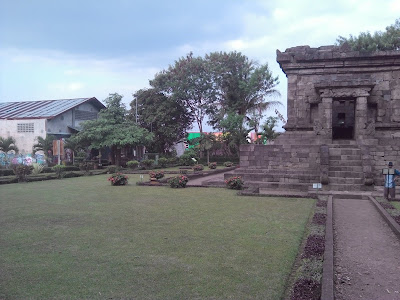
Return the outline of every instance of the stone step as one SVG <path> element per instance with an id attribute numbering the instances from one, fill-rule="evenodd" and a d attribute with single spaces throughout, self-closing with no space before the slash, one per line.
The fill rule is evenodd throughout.
<path id="1" fill-rule="evenodd" d="M 230 173 L 225 173 L 228 174 L 269 174 L 290 175 L 312 175 L 316 173 L 315 169 L 305 170 L 295 170 L 273 169 L 275 170 L 269 169 L 256 169 L 251 168 L 247 169 L 243 168 L 237 168 L 239 169 L 235 169 L 235 171 Z"/>
<path id="2" fill-rule="evenodd" d="M 332 148 L 349 149 L 359 149 L 358 145 L 348 144 L 341 145 L 339 144 L 330 144 L 328 146 L 331 150 Z"/>
<path id="3" fill-rule="evenodd" d="M 274 189 L 266 188 L 260 188 L 259 190 L 259 194 L 261 195 L 279 197 L 301 197 L 299 198 L 309 197 L 309 193 L 304 191 L 296 191 L 292 190 L 288 191 L 289 190 L 283 191 Z"/>
<path id="4" fill-rule="evenodd" d="M 329 163 L 330 166 L 345 166 L 343 167 L 350 166 L 362 166 L 362 161 L 360 160 L 330 160 Z"/>
<path id="5" fill-rule="evenodd" d="M 320 177 L 321 176 L 317 175 L 292 176 L 280 176 L 263 174 L 259 175 L 254 174 L 250 175 L 243 175 L 241 176 L 243 181 L 248 182 L 254 181 L 265 182 L 291 183 L 305 183 L 318 182 L 320 181 Z M 228 179 L 233 176 L 225 176 L 224 179 Z"/>
<path id="6" fill-rule="evenodd" d="M 358 168 L 361 170 L 357 171 L 352 171 L 354 170 L 353 168 L 355 167 L 351 167 L 351 169 L 342 171 L 342 170 L 333 171 L 329 171 L 329 177 L 333 177 L 350 178 L 363 178 L 363 176 L 362 167 Z"/>
<path id="7" fill-rule="evenodd" d="M 333 140 L 332 143 L 333 145 L 337 145 L 341 146 L 346 145 L 353 145 L 353 146 L 357 145 L 357 142 L 354 140 Z"/>
<path id="8" fill-rule="evenodd" d="M 364 183 L 364 181 L 363 177 L 353 178 L 334 177 L 333 177 L 329 177 L 329 184 L 356 184 L 360 185 Z"/>
<path id="9" fill-rule="evenodd" d="M 352 172 L 361 173 L 363 172 L 363 168 L 360 161 L 360 164 L 355 166 L 332 164 L 329 167 L 329 172 Z"/>
<path id="10" fill-rule="evenodd" d="M 247 186 L 251 188 L 256 188 L 263 189 L 263 188 L 279 190 L 289 190 L 304 191 L 308 191 L 308 190 L 312 184 L 308 183 L 291 183 L 271 182 L 253 181 L 246 183 L 245 181 L 245 186 Z"/>
<path id="11" fill-rule="evenodd" d="M 332 156 L 352 155 L 356 155 L 360 156 L 361 154 L 361 150 L 357 148 L 358 149 L 354 148 L 330 148 L 329 151 L 329 155 Z"/>
<path id="12" fill-rule="evenodd" d="M 374 189 L 374 187 L 373 186 L 369 186 L 356 184 L 335 184 L 331 183 L 333 184 L 325 185 L 323 186 L 323 190 L 326 191 L 373 191 Z"/>
<path id="13" fill-rule="evenodd" d="M 347 161 L 356 160 L 361 161 L 361 156 L 359 155 L 330 155 L 330 160 L 333 161 L 338 160 L 343 161 L 343 160 Z"/>

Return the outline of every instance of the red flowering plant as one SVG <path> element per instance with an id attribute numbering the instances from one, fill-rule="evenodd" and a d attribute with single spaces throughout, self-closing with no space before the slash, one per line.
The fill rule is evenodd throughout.
<path id="1" fill-rule="evenodd" d="M 236 177 L 231 177 L 227 180 L 225 180 L 225 182 L 228 188 L 231 189 L 241 190 L 243 187 L 244 183 L 241 177 L 239 176 L 234 176 Z"/>
<path id="2" fill-rule="evenodd" d="M 126 185 L 128 182 L 128 176 L 125 175 L 121 173 L 114 173 L 116 174 L 112 174 L 108 179 L 111 183 L 111 185 L 115 186 L 122 185 Z"/>
<path id="3" fill-rule="evenodd" d="M 150 179 L 151 178 L 160 179 L 164 177 L 164 171 L 153 171 L 149 172 Z"/>
<path id="4" fill-rule="evenodd" d="M 210 162 L 208 165 L 209 169 L 216 169 L 217 167 L 217 163 L 215 162 Z"/>
<path id="5" fill-rule="evenodd" d="M 193 166 L 193 170 L 196 171 L 202 171 L 204 168 L 205 167 L 201 164 L 197 164 Z"/>
<path id="6" fill-rule="evenodd" d="M 188 181 L 188 177 L 184 175 L 178 175 L 180 176 L 176 176 L 169 179 L 168 182 L 169 183 L 171 188 L 185 188 Z"/>

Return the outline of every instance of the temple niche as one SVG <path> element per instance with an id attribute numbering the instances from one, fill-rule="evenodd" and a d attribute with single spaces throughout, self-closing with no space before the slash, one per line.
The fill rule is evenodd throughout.
<path id="1" fill-rule="evenodd" d="M 371 190 L 376 186 L 382 185 L 381 169 L 390 161 L 400 168 L 400 51 L 384 51 L 365 53 L 350 50 L 346 44 L 341 47 L 335 46 L 324 46 L 317 48 L 302 46 L 290 48 L 283 52 L 277 50 L 277 61 L 288 79 L 287 114 L 288 121 L 284 127 L 286 131 L 271 145 L 241 145 L 240 168 L 235 172 L 260 193 L 279 188 L 309 191 L 311 183 L 322 182 L 324 190 Z"/>

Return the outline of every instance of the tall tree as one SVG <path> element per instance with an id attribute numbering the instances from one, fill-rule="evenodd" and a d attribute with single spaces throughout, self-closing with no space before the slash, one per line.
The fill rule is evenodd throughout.
<path id="1" fill-rule="evenodd" d="M 200 132 L 203 132 L 203 124 L 209 105 L 213 99 L 215 91 L 208 66 L 202 57 L 193 57 L 193 53 L 189 53 L 186 57 L 182 57 L 166 70 L 163 71 L 157 74 L 154 79 L 150 81 L 150 85 L 158 91 L 170 96 L 176 101 L 183 103 L 183 107 L 187 109 L 189 115 L 197 122 Z"/>
<path id="2" fill-rule="evenodd" d="M 0 137 L 0 150 L 6 153 L 13 150 L 13 152 L 14 150 L 17 154 L 19 150 L 17 146 L 16 147 L 16 142 L 14 138 L 12 137 L 4 138 Z"/>
<path id="3" fill-rule="evenodd" d="M 224 138 L 224 142 L 228 145 L 229 148 L 232 153 L 238 155 L 239 153 L 239 148 L 241 144 L 247 144 L 247 136 L 251 129 L 245 125 L 247 124 L 243 122 L 244 116 L 239 115 L 235 113 L 229 113 L 226 117 L 220 121 L 219 120 L 219 125 L 223 133 Z"/>
<path id="4" fill-rule="evenodd" d="M 278 122 L 278 117 L 269 116 L 263 125 L 262 128 L 261 137 L 261 141 L 269 141 L 273 140 L 279 136 L 281 134 L 280 133 L 275 131 L 275 129 L 274 129 Z"/>
<path id="5" fill-rule="evenodd" d="M 259 123 L 265 111 L 274 106 L 282 104 L 278 101 L 271 101 L 269 97 L 279 95 L 279 93 L 275 88 L 278 83 L 278 77 L 274 77 L 267 64 L 260 65 L 239 52 L 214 52 L 206 56 L 206 60 L 212 73 L 213 82 L 216 89 L 215 94 L 215 101 L 208 111 L 211 117 L 210 123 L 216 128 L 220 128 L 219 124 L 228 114 L 235 113 L 243 117 L 242 126 L 247 122 L 252 125 L 253 129 L 258 132 Z"/>
<path id="6" fill-rule="evenodd" d="M 122 96 L 116 93 L 112 94 L 105 100 L 106 104 L 106 108 L 100 111 L 97 120 L 91 120 L 87 121 L 82 124 L 82 130 L 72 138 L 77 142 L 81 144 L 88 144 L 90 148 L 101 149 L 105 147 L 110 147 L 112 162 L 118 165 L 120 164 L 121 151 L 121 147 L 146 145 L 150 143 L 153 137 L 154 136 L 145 129 L 140 127 L 127 117 L 127 112 L 123 103 L 122 102 Z"/>
<path id="7" fill-rule="evenodd" d="M 342 45 L 346 43 L 350 46 L 352 50 L 370 52 L 377 51 L 396 50 L 400 50 L 400 18 L 395 21 L 394 24 L 386 27 L 386 31 L 382 32 L 378 31 L 372 34 L 369 32 L 362 32 L 357 36 L 350 35 L 349 39 L 342 36 L 337 37 L 337 44 Z"/>
<path id="8" fill-rule="evenodd" d="M 186 134 L 186 129 L 190 128 L 193 121 L 191 117 L 186 111 L 181 102 L 173 100 L 173 97 L 168 97 L 152 88 L 153 89 L 143 89 L 138 91 L 134 94 L 134 98 L 130 105 L 131 105 L 130 116 L 132 120 L 136 120 L 136 113 L 137 115 L 138 123 L 143 127 L 153 133 L 155 138 L 149 146 L 151 152 L 167 153 L 172 145 L 184 138 Z"/>

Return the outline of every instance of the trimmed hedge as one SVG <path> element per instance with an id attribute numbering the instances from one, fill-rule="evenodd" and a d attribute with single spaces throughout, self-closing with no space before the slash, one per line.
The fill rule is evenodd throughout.
<path id="1" fill-rule="evenodd" d="M 0 169 L 0 176 L 10 176 L 15 175 L 13 170 L 11 169 Z"/>

